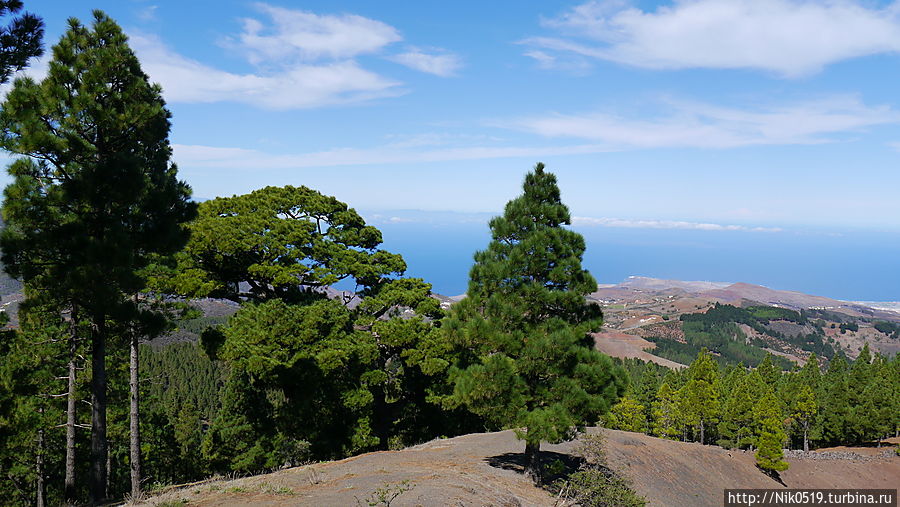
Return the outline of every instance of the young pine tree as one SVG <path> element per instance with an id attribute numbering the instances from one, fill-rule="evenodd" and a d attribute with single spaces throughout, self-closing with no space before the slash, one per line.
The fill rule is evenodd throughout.
<path id="1" fill-rule="evenodd" d="M 770 389 L 754 408 L 754 415 L 758 425 L 758 449 L 755 455 L 758 467 L 767 473 L 774 474 L 788 469 L 789 465 L 784 459 L 783 444 L 786 438 L 777 399 Z"/>
<path id="2" fill-rule="evenodd" d="M 596 422 L 623 393 L 625 382 L 624 372 L 596 350 L 590 333 L 598 331 L 602 323 L 602 313 L 598 305 L 585 301 L 585 296 L 596 290 L 597 282 L 581 265 L 585 244 L 580 235 L 564 227 L 570 223 L 569 209 L 561 202 L 556 177 L 539 164 L 525 177 L 524 194 L 506 204 L 504 215 L 491 219 L 492 240 L 487 249 L 476 253 L 466 298 L 454 307 L 445 322 L 446 338 L 456 354 L 456 363 L 450 374 L 455 388 L 450 403 L 467 408 L 494 426 L 517 428 L 517 436 L 526 442 L 526 473 L 539 483 L 541 479 L 539 452 L 541 442 L 559 442 L 573 437 L 576 427 Z"/>
<path id="3" fill-rule="evenodd" d="M 637 400 L 633 396 L 627 395 L 618 402 L 612 406 L 609 413 L 606 417 L 606 427 L 625 431 L 636 432 L 644 432 L 647 428 L 647 420 L 644 413 L 645 407 Z"/>
<path id="4" fill-rule="evenodd" d="M 676 440 L 681 433 L 681 426 L 680 421 L 682 418 L 679 407 L 677 391 L 674 391 L 668 383 L 664 382 L 661 386 L 657 394 L 657 400 L 654 406 L 653 413 L 653 417 L 652 434 L 659 437 Z"/>
<path id="5" fill-rule="evenodd" d="M 700 443 L 705 444 L 707 429 L 713 428 L 720 416 L 720 390 L 718 368 L 710 353 L 704 348 L 698 355 L 697 359 L 691 363 L 687 371 L 688 381 L 682 389 L 681 394 L 684 405 L 684 410 L 690 424 L 694 426 L 699 432 Z"/>

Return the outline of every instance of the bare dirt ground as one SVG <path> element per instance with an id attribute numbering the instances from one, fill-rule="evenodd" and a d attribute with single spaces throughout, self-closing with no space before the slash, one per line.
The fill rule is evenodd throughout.
<path id="1" fill-rule="evenodd" d="M 652 354 L 646 350 L 655 348 L 655 344 L 644 339 L 639 336 L 613 331 L 594 334 L 596 348 L 608 356 L 622 358 L 637 358 L 648 362 L 652 362 L 668 368 L 677 369 L 684 368 L 685 365 Z"/>
<path id="2" fill-rule="evenodd" d="M 411 487 L 393 500 L 393 506 L 469 505 L 476 506 L 550 506 L 557 500 L 545 491 L 534 487 L 522 473 L 523 443 L 517 440 L 511 430 L 497 433 L 474 434 L 431 442 L 400 451 L 370 453 L 343 460 L 288 469 L 269 474 L 227 481 L 216 481 L 171 491 L 150 499 L 142 505 L 184 501 L 193 506 L 287 506 L 291 505 L 334 506 L 368 505 L 367 500 L 377 499 L 379 489 L 389 492 Z M 633 480 L 635 488 L 653 506 L 689 507 L 722 505 L 724 488 L 896 488 L 900 478 L 900 457 L 853 459 L 825 459 L 789 458 L 791 468 L 781 474 L 784 486 L 757 470 L 752 453 L 659 439 L 636 433 L 592 429 L 606 434 L 609 465 Z M 544 461 L 560 460 L 571 463 L 575 442 L 542 446 Z"/>

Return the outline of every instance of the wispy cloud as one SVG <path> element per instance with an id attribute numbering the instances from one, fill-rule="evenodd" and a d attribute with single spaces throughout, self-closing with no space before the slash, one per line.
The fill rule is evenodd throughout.
<path id="1" fill-rule="evenodd" d="M 260 170 L 297 169 L 313 167 L 323 167 L 434 162 L 506 158 L 537 158 L 556 155 L 573 155 L 606 152 L 610 150 L 602 146 L 587 144 L 567 146 L 464 146 L 419 149 L 414 146 L 385 146 L 371 149 L 341 148 L 315 152 L 291 154 L 273 154 L 251 149 L 175 144 L 173 148 L 175 161 L 184 167 Z"/>
<path id="2" fill-rule="evenodd" d="M 362 68 L 359 64 L 351 60 L 317 64 L 298 64 L 270 73 L 234 73 L 222 70 L 185 57 L 165 46 L 157 37 L 144 35 L 131 35 L 131 43 L 141 59 L 142 66 L 152 79 L 160 83 L 167 101 L 203 103 L 226 101 L 244 103 L 270 109 L 296 109 L 357 102 L 383 97 L 395 96 L 404 93 L 399 83 Z"/>
<path id="3" fill-rule="evenodd" d="M 256 3 L 254 7 L 269 17 L 270 27 L 258 19 L 248 18 L 243 19 L 243 31 L 235 38 L 226 39 L 227 44 L 246 54 L 251 62 L 260 63 L 328 60 L 352 58 L 362 54 L 377 53 L 393 42 L 403 40 L 396 28 L 382 22 L 353 14 L 325 15 L 273 6 L 263 3 Z"/>
<path id="4" fill-rule="evenodd" d="M 391 45 L 404 40 L 397 29 L 380 21 L 353 14 L 327 15 L 257 3 L 253 7 L 263 16 L 243 19 L 240 33 L 220 40 L 221 45 L 246 59 L 255 69 L 250 72 L 232 72 L 181 55 L 153 34 L 130 34 L 132 45 L 140 57 L 144 68 L 153 80 L 161 83 L 167 100 L 174 102 L 236 102 L 276 110 L 299 109 L 360 102 L 407 93 L 400 82 L 368 69 L 361 62 L 362 57 L 372 55 L 395 61 L 423 72 L 444 76 L 453 75 L 462 65 L 458 56 L 440 49 L 427 52 L 414 49 L 397 55 L 388 55 Z"/>
<path id="5" fill-rule="evenodd" d="M 448 77 L 455 76 L 462 65 L 462 61 L 458 55 L 441 50 L 433 50 L 429 52 L 424 51 L 417 48 L 412 48 L 408 51 L 388 58 L 395 62 L 419 71 L 443 77 Z"/>
<path id="6" fill-rule="evenodd" d="M 726 225 L 711 223 L 663 220 L 632 220 L 613 218 L 577 217 L 572 218 L 572 226 L 592 227 L 635 228 L 692 230 L 711 231 L 730 231 L 763 232 L 773 233 L 784 231 L 780 228 L 760 227 L 751 227 L 739 225 Z"/>
<path id="7" fill-rule="evenodd" d="M 698 102 L 667 99 L 660 101 L 658 114 L 649 118 L 628 117 L 603 112 L 583 114 L 551 114 L 498 122 L 495 125 L 526 131 L 547 137 L 568 137 L 604 143 L 611 148 L 642 148 L 675 147 L 724 148 L 759 145 L 815 144 L 830 142 L 840 139 L 840 135 L 878 125 L 900 122 L 900 113 L 885 105 L 869 106 L 852 96 L 839 96 L 796 104 L 748 109 L 720 106 Z"/>
<path id="8" fill-rule="evenodd" d="M 893 2 L 882 8 L 874 7 L 871 2 L 840 0 L 819 2 L 800 0 L 676 0 L 669 5 L 658 6 L 655 10 L 643 10 L 624 0 L 596 0 L 579 5 L 555 18 L 541 21 L 545 28 L 558 30 L 559 36 L 532 37 L 522 42 L 532 48 L 527 54 L 547 65 L 549 53 L 569 54 L 589 60 L 604 60 L 648 69 L 745 68 L 768 71 L 790 78 L 812 74 L 835 62 L 868 55 L 900 52 L 900 4 Z"/>

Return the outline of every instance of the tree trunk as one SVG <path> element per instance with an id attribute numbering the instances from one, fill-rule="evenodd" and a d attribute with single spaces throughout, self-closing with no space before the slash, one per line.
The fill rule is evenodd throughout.
<path id="1" fill-rule="evenodd" d="M 380 386 L 373 390 L 373 401 L 374 431 L 379 440 L 379 449 L 383 450 L 387 450 L 389 441 L 390 431 L 390 423 L 389 412 L 383 386 Z"/>
<path id="2" fill-rule="evenodd" d="M 108 445 L 107 438 L 106 403 L 106 371 L 105 367 L 106 345 L 106 333 L 105 316 L 102 312 L 94 316 L 91 336 L 92 350 L 91 409 L 91 449 L 90 472 L 90 497 L 92 505 L 99 503 L 106 498 Z"/>
<path id="3" fill-rule="evenodd" d="M 540 442 L 533 444 L 527 442 L 525 450 L 525 475 L 530 478 L 531 478 L 535 485 L 542 485 L 542 474 L 540 458 Z"/>
<path id="4" fill-rule="evenodd" d="M 704 420 L 701 418 L 699 423 L 700 427 L 700 441 L 701 445 L 705 445 L 705 429 Z"/>
<path id="5" fill-rule="evenodd" d="M 133 332 L 131 337 L 130 364 L 130 449 L 131 495 L 133 501 L 141 498 L 141 459 L 139 417 L 139 348 L 137 332 Z"/>
<path id="6" fill-rule="evenodd" d="M 112 455 L 108 452 L 109 446 L 107 442 L 107 450 L 105 470 L 106 472 L 106 478 L 104 492 L 104 498 L 106 499 L 110 497 L 110 493 L 109 489 L 110 479 L 112 476 Z"/>
<path id="7" fill-rule="evenodd" d="M 44 432 L 43 428 L 39 428 L 37 435 L 36 472 L 37 477 L 36 482 L 36 507 L 45 507 L 45 492 L 44 469 Z M 37 411 L 42 414 L 45 410 L 41 407 Z M 43 425 L 43 421 L 39 424 Z"/>
<path id="8" fill-rule="evenodd" d="M 804 452 L 808 452 L 809 450 L 808 439 L 808 428 L 809 424 L 808 421 L 804 423 L 803 444 L 803 448 Z"/>
<path id="9" fill-rule="evenodd" d="M 64 491 L 64 503 L 68 505 L 74 505 L 76 501 L 75 467 L 76 463 L 75 451 L 76 447 L 76 410 L 77 406 L 76 393 L 76 380 L 77 336 L 77 312 L 74 306 L 71 313 L 72 327 L 69 338 L 69 350 L 66 425 L 66 445 Z"/>

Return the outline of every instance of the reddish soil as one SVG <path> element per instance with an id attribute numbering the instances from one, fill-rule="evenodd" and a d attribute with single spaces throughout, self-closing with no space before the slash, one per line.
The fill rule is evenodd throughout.
<path id="1" fill-rule="evenodd" d="M 596 348 L 605 354 L 612 357 L 625 358 L 637 358 L 645 361 L 652 362 L 669 368 L 676 369 L 685 367 L 685 365 L 651 354 L 646 350 L 655 348 L 655 344 L 635 335 L 612 331 L 594 334 Z"/>

